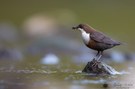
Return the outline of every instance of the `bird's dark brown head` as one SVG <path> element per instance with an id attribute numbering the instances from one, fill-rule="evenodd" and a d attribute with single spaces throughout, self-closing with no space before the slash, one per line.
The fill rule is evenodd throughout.
<path id="1" fill-rule="evenodd" d="M 78 26 L 74 27 L 71 28 L 74 29 L 82 29 L 86 31 L 86 32 L 90 32 L 90 33 L 94 31 L 94 28 L 93 28 L 86 24 L 79 24 Z"/>
<path id="2" fill-rule="evenodd" d="M 83 29 L 84 27 L 84 25 L 82 24 L 77 25 L 79 26 L 72 27 L 72 29 L 79 29 L 79 28 Z"/>

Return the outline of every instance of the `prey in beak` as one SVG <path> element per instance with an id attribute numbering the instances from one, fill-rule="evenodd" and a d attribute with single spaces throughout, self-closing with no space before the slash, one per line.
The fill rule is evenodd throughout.
<path id="1" fill-rule="evenodd" d="M 78 29 L 78 26 L 74 27 L 76 26 L 72 27 L 72 29 Z"/>

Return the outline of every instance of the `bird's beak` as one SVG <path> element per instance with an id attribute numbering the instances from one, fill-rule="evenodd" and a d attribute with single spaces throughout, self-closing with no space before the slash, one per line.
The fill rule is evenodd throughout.
<path id="1" fill-rule="evenodd" d="M 78 27 L 72 27 L 72 29 L 78 29 Z"/>

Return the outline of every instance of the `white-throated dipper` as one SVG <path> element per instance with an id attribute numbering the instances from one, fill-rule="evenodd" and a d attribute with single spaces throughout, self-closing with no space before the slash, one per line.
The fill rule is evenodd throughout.
<path id="1" fill-rule="evenodd" d="M 115 46 L 121 45 L 121 42 L 116 41 L 107 36 L 100 32 L 95 30 L 95 29 L 90 26 L 86 24 L 80 24 L 77 26 L 72 28 L 72 29 L 76 29 L 81 31 L 83 40 L 85 44 L 87 47 L 92 49 L 98 51 L 97 56 L 96 54 L 97 60 L 98 61 L 99 61 L 101 57 L 104 50 L 109 49 Z"/>

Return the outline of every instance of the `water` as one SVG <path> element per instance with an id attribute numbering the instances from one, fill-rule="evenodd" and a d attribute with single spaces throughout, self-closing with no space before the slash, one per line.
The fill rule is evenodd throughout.
<path id="1" fill-rule="evenodd" d="M 33 62 L 23 61 L 25 62 L 17 62 L 1 61 L 0 66 L 0 89 L 64 89 L 100 89 L 107 87 L 114 89 L 114 87 L 117 89 L 120 85 L 125 87 L 125 82 L 124 85 L 121 80 L 123 78 L 130 75 L 129 73 L 123 71 L 125 68 L 125 64 L 118 64 L 120 65 L 124 65 L 120 67 L 116 69 L 122 71 L 123 75 L 103 76 L 97 76 L 89 74 L 85 74 L 81 72 L 81 71 L 85 65 L 83 64 L 76 64 L 68 62 L 64 63 L 63 62 L 57 65 L 44 65 L 39 63 Z M 133 85 L 133 83 L 126 83 L 126 84 L 130 84 L 131 88 Z M 130 67 L 129 70 L 133 70 L 134 69 Z M 117 67 L 116 65 L 115 69 Z"/>

